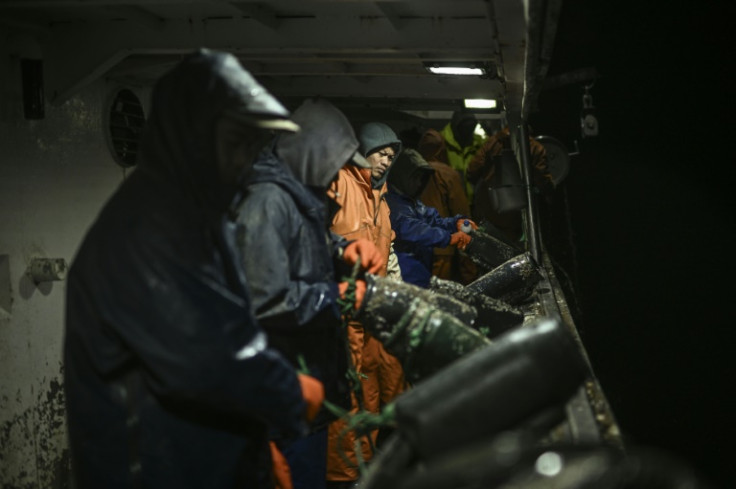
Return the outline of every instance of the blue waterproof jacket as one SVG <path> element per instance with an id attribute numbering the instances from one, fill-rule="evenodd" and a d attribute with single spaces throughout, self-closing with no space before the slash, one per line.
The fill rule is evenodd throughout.
<path id="1" fill-rule="evenodd" d="M 305 361 L 310 373 L 323 382 L 326 399 L 345 408 L 350 406 L 350 387 L 347 380 L 347 345 L 337 303 L 338 291 L 335 268 L 338 249 L 346 245 L 347 241 L 329 231 L 327 187 L 340 168 L 351 158 L 358 148 L 358 142 L 347 118 L 335 106 L 323 99 L 307 99 L 293 112 L 292 119 L 302 127 L 298 133 L 280 135 L 257 159 L 247 186 L 244 200 L 239 207 L 238 223 L 243 227 L 240 239 L 245 269 L 257 318 L 267 331 L 270 342 L 297 367 L 301 358 Z M 322 428 L 335 417 L 324 407 L 310 426 L 314 430 Z"/>
<path id="2" fill-rule="evenodd" d="M 255 314 L 268 335 L 270 344 L 284 355 L 297 368 L 300 364 L 300 357 L 305 361 L 311 375 L 323 382 L 326 399 L 344 407 L 349 405 L 349 386 L 345 375 L 347 371 L 346 345 L 337 303 L 338 291 L 333 261 L 339 247 L 347 242 L 330 232 L 327 227 L 325 192 L 319 197 L 309 188 L 297 181 L 290 170 L 270 149 L 259 156 L 248 184 L 246 198 L 239 207 L 238 223 L 242 228 L 238 234 L 239 247 L 244 250 L 243 260 Z M 311 425 L 313 430 L 323 427 L 333 418 L 324 407 Z"/>
<path id="3" fill-rule="evenodd" d="M 457 231 L 456 223 L 462 216 L 442 218 L 436 209 L 425 205 L 417 199 L 413 199 L 404 195 L 394 186 L 389 184 L 389 189 L 386 199 L 390 209 L 391 226 L 395 233 L 394 249 L 398 259 L 402 275 L 404 281 L 423 287 L 428 287 L 432 271 L 433 255 L 433 247 L 444 247 L 449 245 L 451 234 Z"/>
<path id="4" fill-rule="evenodd" d="M 163 78 L 154 88 L 152 109 L 138 167 L 109 200 L 84 239 L 68 274 L 64 350 L 65 393 L 75 486 L 79 489 L 168 488 L 246 489 L 270 487 L 271 462 L 267 439 L 269 427 L 296 435 L 307 431 L 303 419 L 306 408 L 294 368 L 278 353 L 267 346 L 266 337 L 253 316 L 235 243 L 235 225 L 227 217 L 227 204 L 236 196 L 223 187 L 215 169 L 213 127 L 223 110 L 237 107 L 255 91 L 254 83 L 231 55 L 203 53 L 188 59 Z"/>

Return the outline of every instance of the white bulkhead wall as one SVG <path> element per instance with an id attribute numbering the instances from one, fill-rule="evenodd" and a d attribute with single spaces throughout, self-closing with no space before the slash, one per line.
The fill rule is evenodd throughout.
<path id="1" fill-rule="evenodd" d="M 0 47 L 0 462 L 0 487 L 68 487 L 69 457 L 64 406 L 62 349 L 64 326 L 65 279 L 36 284 L 26 272 L 33 258 L 63 259 L 70 265 L 86 231 L 107 199 L 132 170 L 125 170 L 116 164 L 108 148 L 104 133 L 107 105 L 119 86 L 112 86 L 101 80 L 93 83 L 60 106 L 45 105 L 45 118 L 38 120 L 24 120 L 19 61 Z M 149 94 L 147 90 L 131 88 L 146 107 Z"/>

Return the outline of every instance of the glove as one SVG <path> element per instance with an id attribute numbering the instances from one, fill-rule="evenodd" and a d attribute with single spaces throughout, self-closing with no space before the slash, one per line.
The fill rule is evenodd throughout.
<path id="1" fill-rule="evenodd" d="M 273 441 L 269 441 L 272 461 L 272 472 L 274 480 L 274 489 L 292 489 L 293 487 L 290 469 L 287 461 L 284 456 Z"/>
<path id="2" fill-rule="evenodd" d="M 356 285 L 355 292 L 355 302 L 354 307 L 356 311 L 361 308 L 362 302 L 366 289 L 366 282 L 363 280 L 356 280 L 355 285 Z M 349 285 L 348 281 L 343 281 L 338 284 L 338 288 L 340 297 L 344 299 L 345 294 Z"/>
<path id="3" fill-rule="evenodd" d="M 463 218 L 462 218 L 456 221 L 456 227 L 458 231 L 462 231 L 462 229 L 461 229 L 463 225 L 465 220 L 469 220 L 468 221 L 473 231 L 478 229 L 478 225 L 473 221 L 469 219 Z"/>
<path id="4" fill-rule="evenodd" d="M 466 248 L 467 244 L 471 241 L 471 237 L 467 234 L 463 232 L 459 231 L 452 234 L 449 245 L 457 246 L 458 249 L 463 250 Z"/>
<path id="5" fill-rule="evenodd" d="M 306 402 L 307 408 L 305 415 L 307 421 L 313 420 L 317 415 L 324 400 L 324 388 L 322 383 L 315 378 L 304 374 L 297 374 L 298 379 L 300 384 L 303 398 Z M 275 489 L 293 489 L 293 486 L 290 469 L 287 461 L 284 456 L 273 441 L 269 441 L 272 461 L 272 471 Z"/>
<path id="6" fill-rule="evenodd" d="M 306 421 L 312 421 L 317 415 L 323 402 L 325 397 L 323 384 L 320 381 L 313 377 L 301 373 L 297 375 L 300 383 L 303 397 L 307 405 L 306 416 Z"/>
<path id="7" fill-rule="evenodd" d="M 343 255 L 343 260 L 350 265 L 354 265 L 360 256 L 361 268 L 369 273 L 376 274 L 385 266 L 385 260 L 378 249 L 375 244 L 364 238 L 362 238 L 352 242 L 345 247 Z"/>

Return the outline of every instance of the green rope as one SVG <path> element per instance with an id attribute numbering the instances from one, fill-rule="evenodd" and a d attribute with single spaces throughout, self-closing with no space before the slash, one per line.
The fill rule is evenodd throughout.
<path id="1" fill-rule="evenodd" d="M 375 453 L 375 447 L 370 434 L 374 430 L 395 425 L 393 404 L 389 404 L 384 407 L 381 413 L 372 413 L 365 410 L 361 379 L 367 379 L 368 376 L 357 371 L 352 363 L 352 358 L 347 337 L 344 338 L 349 366 L 346 373 L 346 377 L 350 383 L 358 404 L 358 412 L 352 414 L 347 410 L 325 399 L 322 405 L 336 417 L 345 421 L 345 427 L 339 434 L 339 455 L 348 466 L 358 469 L 361 474 L 365 472 L 366 466 L 362 450 L 362 439 L 366 438 L 372 452 Z M 348 324 L 353 320 L 356 300 L 356 282 L 360 269 L 360 256 L 352 268 L 351 277 L 343 277 L 343 281 L 347 282 L 348 286 L 343 297 L 337 297 L 337 303 L 341 312 L 343 331 L 347 331 Z M 357 465 L 349 459 L 342 447 L 342 442 L 349 431 L 354 431 L 356 435 L 354 450 L 356 455 Z M 298 355 L 297 359 L 300 366 L 300 372 L 308 374 L 309 370 L 302 355 Z"/>
<path id="2" fill-rule="evenodd" d="M 364 410 L 351 414 L 346 410 L 328 401 L 324 401 L 326 408 L 336 416 L 345 421 L 346 426 L 338 435 L 338 453 L 345 464 L 349 467 L 358 469 L 361 475 L 365 473 L 366 467 L 365 461 L 363 457 L 362 447 L 363 439 L 366 439 L 370 447 L 372 453 L 375 453 L 375 448 L 372 439 L 370 435 L 372 431 L 385 427 L 395 427 L 395 408 L 393 404 L 387 404 L 380 413 L 372 413 Z M 351 430 L 355 433 L 354 450 L 357 462 L 357 466 L 352 460 L 348 458 L 347 454 L 342 447 L 344 439 Z"/>
<path id="3" fill-rule="evenodd" d="M 417 306 L 421 300 L 419 298 L 415 298 L 410 304 L 406 312 L 402 316 L 396 324 L 393 330 L 386 340 L 383 343 L 384 347 L 389 348 L 394 344 L 408 326 L 417 308 Z"/>
<path id="4" fill-rule="evenodd" d="M 298 372 L 301 373 L 305 375 L 310 375 L 310 372 L 303 355 L 298 353 L 297 357 L 297 361 L 299 365 L 299 367 Z"/>
<path id="5" fill-rule="evenodd" d="M 325 406 L 332 414 L 345 421 L 346 426 L 340 433 L 338 437 L 339 454 L 348 467 L 357 468 L 361 474 L 365 471 L 365 463 L 362 450 L 362 439 L 365 438 L 370 447 L 371 452 L 375 453 L 375 447 L 370 432 L 383 426 L 390 426 L 393 422 L 393 409 L 377 414 L 366 411 L 363 398 L 362 379 L 368 379 L 367 375 L 357 371 L 352 363 L 352 357 L 349 350 L 349 343 L 346 337 L 345 341 L 349 365 L 346 376 L 350 383 L 358 405 L 358 411 L 354 414 L 325 400 Z M 352 268 L 351 277 L 343 277 L 343 281 L 347 282 L 348 286 L 343 297 L 337 299 L 342 318 L 343 331 L 347 332 L 348 325 L 354 319 L 356 299 L 356 282 L 360 269 L 360 256 Z M 342 447 L 344 438 L 350 431 L 354 431 L 356 435 L 354 450 L 358 466 L 348 458 Z"/>
<path id="6" fill-rule="evenodd" d="M 345 298 L 338 298 L 337 301 L 341 311 L 343 331 L 346 332 L 349 324 L 353 319 L 353 313 L 355 309 L 356 295 L 356 282 L 358 274 L 360 270 L 360 257 L 359 255 L 352 269 L 351 277 L 343 277 L 343 281 L 347 282 L 348 286 L 345 293 Z M 360 409 L 363 410 L 361 378 L 367 378 L 367 376 L 357 371 L 352 363 L 352 357 L 349 348 L 349 343 L 347 336 L 344 338 L 349 365 L 346 376 L 356 396 Z"/>
<path id="7" fill-rule="evenodd" d="M 357 464 L 357 469 L 362 476 L 366 470 L 365 461 L 363 457 L 362 450 L 362 443 L 360 438 L 356 437 L 354 444 L 354 452 L 356 456 Z"/>
<path id="8" fill-rule="evenodd" d="M 403 363 L 403 368 L 406 373 L 410 373 L 413 367 L 415 355 L 411 354 L 420 348 L 425 337 L 425 330 L 432 316 L 438 309 L 434 308 L 429 308 L 419 320 L 417 327 L 413 328 L 409 335 L 409 339 L 406 350 L 406 359 Z M 412 303 L 419 302 L 419 299 L 415 299 Z M 409 310 L 413 312 L 417 307 Z"/>
<path id="9" fill-rule="evenodd" d="M 343 322 L 345 326 L 348 320 L 352 320 L 355 308 L 356 298 L 356 282 L 358 274 L 360 270 L 360 257 L 358 257 L 355 264 L 353 266 L 350 277 L 343 277 L 343 281 L 348 283 L 344 298 L 338 297 L 337 302 L 340 308 L 341 315 L 344 319 Z"/>

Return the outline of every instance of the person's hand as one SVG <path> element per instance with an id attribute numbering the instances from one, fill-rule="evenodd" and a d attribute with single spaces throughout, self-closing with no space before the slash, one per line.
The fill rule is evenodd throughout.
<path id="1" fill-rule="evenodd" d="M 355 298 L 354 309 L 357 310 L 361 308 L 362 302 L 367 287 L 365 280 L 355 280 Z M 345 294 L 349 285 L 348 281 L 343 281 L 338 284 L 339 295 L 343 299 L 345 298 Z"/>
<path id="2" fill-rule="evenodd" d="M 478 225 L 473 221 L 469 219 L 463 218 L 456 221 L 456 227 L 458 231 L 462 231 L 462 225 L 463 227 L 465 221 L 467 220 L 473 231 L 478 229 Z"/>
<path id="3" fill-rule="evenodd" d="M 272 472 L 274 480 L 274 489 L 292 489 L 293 485 L 291 475 L 290 468 L 284 456 L 273 441 L 269 441 L 272 461 Z"/>
<path id="4" fill-rule="evenodd" d="M 317 416 L 325 397 L 323 384 L 315 378 L 308 375 L 299 373 L 297 374 L 301 387 L 303 398 L 307 404 L 307 408 L 305 416 L 307 421 L 311 421 Z"/>
<path id="5" fill-rule="evenodd" d="M 471 237 L 467 234 L 463 232 L 459 231 L 452 234 L 449 244 L 455 246 L 460 250 L 464 250 L 469 242 L 471 241 Z"/>
<path id="6" fill-rule="evenodd" d="M 350 265 L 354 265 L 357 261 L 360 256 L 361 268 L 369 273 L 376 274 L 385 266 L 385 260 L 376 246 L 371 241 L 362 238 L 352 242 L 345 247 L 343 255 L 343 260 Z"/>

